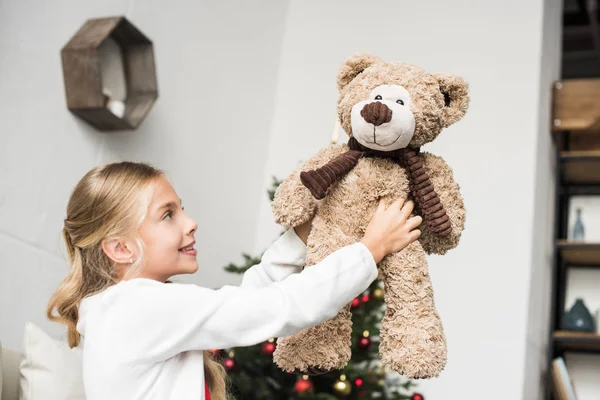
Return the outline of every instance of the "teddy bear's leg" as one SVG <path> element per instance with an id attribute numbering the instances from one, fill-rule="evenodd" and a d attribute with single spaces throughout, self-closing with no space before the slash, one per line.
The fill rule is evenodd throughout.
<path id="1" fill-rule="evenodd" d="M 348 305 L 333 318 L 313 327 L 300 332 L 294 335 L 278 339 L 274 359 L 275 363 L 285 372 L 313 375 L 343 368 L 351 358 L 351 314 Z"/>
<path id="2" fill-rule="evenodd" d="M 387 367 L 411 379 L 424 379 L 438 376 L 445 366 L 447 358 L 446 342 L 441 320 L 435 308 L 433 291 L 424 250 L 419 241 L 415 241 L 400 252 L 386 257 L 382 262 L 380 268 L 383 276 L 386 311 L 381 324 L 380 336 L 381 340 L 379 350 L 382 363 Z"/>
<path id="3" fill-rule="evenodd" d="M 273 356 L 275 362 L 282 370 L 292 373 L 315 374 L 311 371 L 327 372 L 331 370 L 344 368 L 351 356 L 351 339 L 352 327 L 350 305 L 348 304 L 334 317 L 314 327 L 306 329 L 294 335 L 278 339 L 276 350 Z M 331 253 L 345 246 L 356 242 L 357 240 L 344 235 L 334 226 L 327 226 L 317 214 L 313 222 L 311 233 L 308 239 L 306 264 L 308 269 Z M 318 296 L 318 293 L 307 293 L 307 296 Z"/>

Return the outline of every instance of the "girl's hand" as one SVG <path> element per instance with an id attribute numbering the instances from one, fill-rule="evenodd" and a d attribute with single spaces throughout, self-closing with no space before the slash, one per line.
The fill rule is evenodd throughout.
<path id="1" fill-rule="evenodd" d="M 377 264 L 386 256 L 399 251 L 420 237 L 421 232 L 416 228 L 422 223 L 422 219 L 419 215 L 409 219 L 414 207 L 413 201 L 409 201 L 404 204 L 404 199 L 400 198 L 386 209 L 382 199 L 381 199 L 361 241 L 371 252 Z"/>

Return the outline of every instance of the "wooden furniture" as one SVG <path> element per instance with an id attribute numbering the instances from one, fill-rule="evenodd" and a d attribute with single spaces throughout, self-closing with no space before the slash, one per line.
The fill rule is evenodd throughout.
<path id="1" fill-rule="evenodd" d="M 61 52 L 66 97 L 68 109 L 73 113 L 98 129 L 104 131 L 113 130 L 136 129 L 145 118 L 158 96 L 153 47 L 152 42 L 123 16 L 88 20 L 75 34 L 64 47 Z"/>
<path id="2" fill-rule="evenodd" d="M 565 304 L 568 270 L 574 268 L 600 268 L 600 243 L 572 242 L 568 240 L 569 217 L 569 203 L 572 196 L 587 196 L 600 195 L 600 79 L 574 79 L 557 82 L 554 87 L 553 112 L 553 132 L 556 149 L 556 165 L 555 178 L 556 182 L 554 250 L 552 282 L 551 315 L 546 393 L 546 400 L 555 400 L 551 380 L 552 362 L 558 357 L 564 357 L 567 352 L 600 353 L 600 335 L 593 333 L 570 332 L 561 330 Z"/>

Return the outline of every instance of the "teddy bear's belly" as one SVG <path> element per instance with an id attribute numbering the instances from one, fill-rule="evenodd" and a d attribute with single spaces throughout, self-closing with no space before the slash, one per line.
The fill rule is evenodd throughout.
<path id="1" fill-rule="evenodd" d="M 378 203 L 380 198 L 384 198 L 387 206 L 400 197 L 407 198 L 409 191 L 409 182 L 405 169 L 390 160 L 369 158 L 361 159 L 354 169 L 347 174 L 328 194 L 322 201 L 319 207 L 319 213 L 329 224 L 333 223 L 339 226 L 345 234 L 360 237 L 364 234 L 366 228 Z"/>

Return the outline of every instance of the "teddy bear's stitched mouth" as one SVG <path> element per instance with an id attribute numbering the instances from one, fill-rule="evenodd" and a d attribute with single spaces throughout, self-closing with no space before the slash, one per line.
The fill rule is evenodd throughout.
<path id="1" fill-rule="evenodd" d="M 384 144 L 378 143 L 376 140 L 376 126 L 374 126 L 373 129 L 373 139 L 375 140 L 371 141 L 373 142 L 365 140 L 366 143 L 373 144 L 377 144 L 377 145 L 385 147 L 390 146 L 397 142 L 402 136 L 402 134 L 399 134 L 396 139 L 391 142 L 392 143 Z"/>

